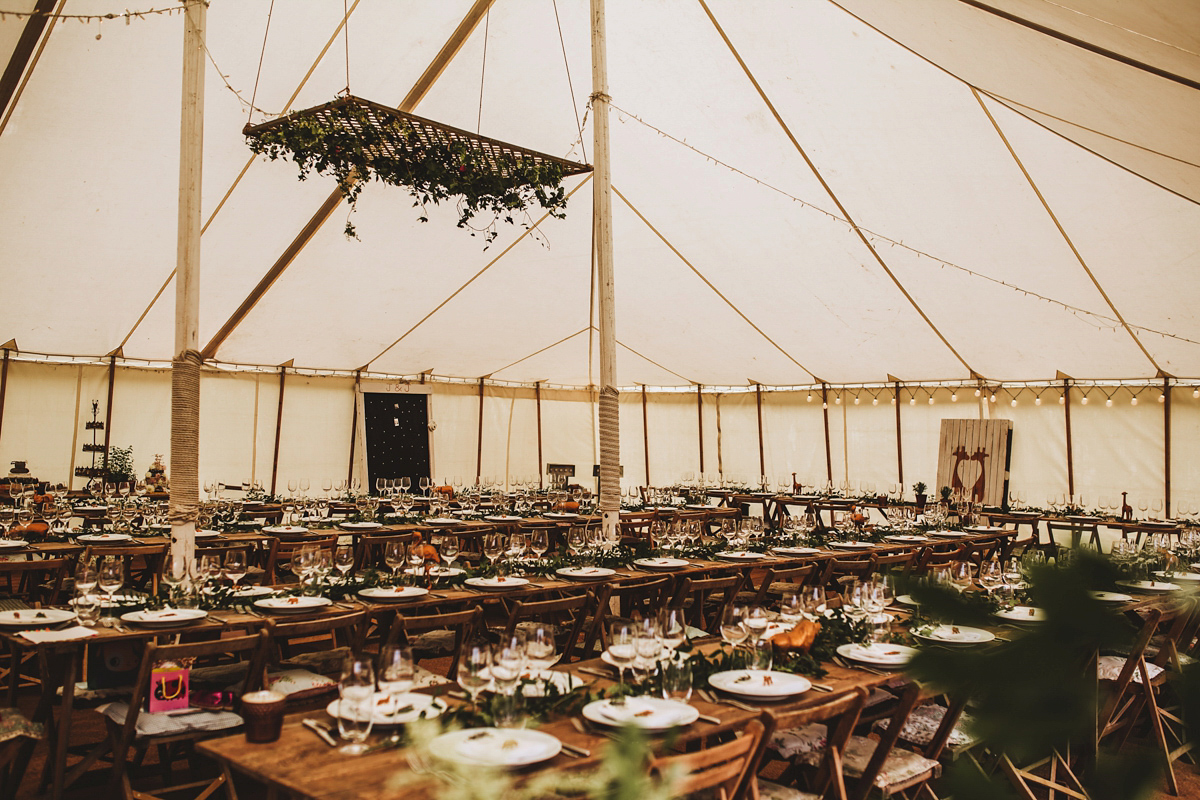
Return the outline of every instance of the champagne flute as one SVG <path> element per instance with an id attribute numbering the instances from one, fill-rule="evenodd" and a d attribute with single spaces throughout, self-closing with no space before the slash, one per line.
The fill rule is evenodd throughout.
<path id="1" fill-rule="evenodd" d="M 345 661 L 339 686 L 338 721 L 339 737 L 348 743 L 339 748 L 339 752 L 346 755 L 359 755 L 366 751 L 365 741 L 371 732 L 374 715 L 375 676 L 372 662 L 368 659 L 351 656 Z"/>
<path id="2" fill-rule="evenodd" d="M 104 556 L 97 571 L 97 586 L 107 594 L 108 609 L 100 623 L 106 627 L 112 627 L 117 623 L 113 613 L 115 606 L 114 593 L 122 588 L 124 581 L 124 561 L 122 557 L 116 556 Z"/>

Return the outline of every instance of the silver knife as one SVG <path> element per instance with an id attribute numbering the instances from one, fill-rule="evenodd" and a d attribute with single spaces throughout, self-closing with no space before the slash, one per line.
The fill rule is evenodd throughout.
<path id="1" fill-rule="evenodd" d="M 337 747 L 338 743 L 333 738 L 330 733 L 315 720 L 311 719 L 304 719 L 302 723 L 304 727 L 308 728 L 312 731 L 328 745 L 332 747 Z"/>

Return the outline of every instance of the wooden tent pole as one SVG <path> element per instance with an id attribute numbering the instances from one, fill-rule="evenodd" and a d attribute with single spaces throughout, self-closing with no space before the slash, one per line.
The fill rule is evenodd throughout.
<path id="1" fill-rule="evenodd" d="M 704 474 L 705 468 L 703 417 L 701 385 L 697 384 L 697 400 L 698 422 L 699 458 L 699 464 L 700 472 Z"/>
<path id="2" fill-rule="evenodd" d="M 54 24 L 48 15 L 53 11 L 55 0 L 38 0 L 32 12 L 26 20 L 25 25 L 0 79 L 0 117 L 6 116 L 15 95 L 22 76 L 25 72 L 35 49 L 44 32 L 48 28 L 52 30 Z"/>
<path id="3" fill-rule="evenodd" d="M 606 44 L 605 0 L 591 0 L 592 103 L 594 134 L 593 222 L 598 301 L 600 384 L 598 415 L 600 448 L 599 467 L 599 504 L 606 541 L 616 542 L 619 535 L 620 486 L 619 398 L 616 369 L 616 321 L 613 249 L 611 170 L 609 148 L 609 105 Z"/>
<path id="4" fill-rule="evenodd" d="M 766 475 L 765 466 L 765 454 L 763 428 L 762 407 L 762 393 L 761 384 L 756 384 L 756 402 L 758 433 L 758 442 L 760 469 L 760 478 Z M 763 491 L 767 491 L 766 486 Z"/>
<path id="5" fill-rule="evenodd" d="M 270 494 L 274 496 L 276 492 L 282 420 L 284 401 L 286 370 L 286 366 L 281 364 L 277 408 L 277 414 L 273 453 Z"/>
<path id="6" fill-rule="evenodd" d="M 822 382 L 821 387 L 825 448 L 827 471 L 827 481 L 832 485 L 832 467 L 831 450 L 827 393 L 828 385 Z"/>
<path id="7" fill-rule="evenodd" d="M 8 376 L 8 370 L 11 350 L 5 348 L 3 352 L 3 360 L 0 366 L 0 435 L 2 435 L 3 426 L 4 410 Z"/>
<path id="8" fill-rule="evenodd" d="M 353 390 L 353 400 L 352 417 L 351 436 L 347 477 L 347 486 L 352 481 L 356 448 L 358 417 L 358 410 L 362 370 L 360 369 L 355 371 L 355 382 Z"/>
<path id="9" fill-rule="evenodd" d="M 1163 381 L 1164 419 L 1164 469 L 1165 519 L 1169 519 L 1171 515 L 1171 396 L 1170 379 L 1164 376 Z"/>
<path id="10" fill-rule="evenodd" d="M 900 386 L 898 380 L 894 384 L 894 399 L 896 426 L 896 443 L 898 474 L 898 480 L 901 487 L 901 493 L 903 493 L 904 483 L 902 444 L 901 408 L 900 397 Z"/>
<path id="11" fill-rule="evenodd" d="M 104 464 L 107 465 L 109 453 L 111 434 L 112 407 L 113 403 L 115 384 L 115 364 L 116 354 L 110 354 L 110 361 L 108 371 L 108 376 L 105 417 L 104 456 Z"/>
<path id="12" fill-rule="evenodd" d="M 180 163 L 175 313 L 175 354 L 172 366 L 170 475 L 172 482 L 170 496 L 169 517 L 172 528 L 171 558 L 167 567 L 177 575 L 190 576 L 195 552 L 195 527 L 199 506 L 199 450 L 200 374 L 203 358 L 199 352 L 200 247 L 202 222 L 201 203 L 203 151 L 206 1 L 202 0 L 185 0 L 184 11 L 183 73 L 181 99 Z"/>
<path id="13" fill-rule="evenodd" d="M 538 451 L 539 489 L 544 488 L 544 481 L 545 469 L 543 451 L 542 416 L 541 405 L 540 382 L 535 382 L 535 395 Z"/>
<path id="14" fill-rule="evenodd" d="M 484 378 L 479 378 L 479 405 L 477 439 L 477 458 L 476 483 L 478 484 L 480 480 L 482 464 L 482 444 L 484 413 L 484 395 L 485 385 Z"/>
<path id="15" fill-rule="evenodd" d="M 651 485 L 649 471 L 648 432 L 648 417 L 647 396 L 645 384 L 642 384 L 642 390 L 643 430 L 644 464 L 645 471 L 644 478 L 646 486 Z"/>
<path id="16" fill-rule="evenodd" d="M 1063 378 L 1063 388 L 1065 423 L 1066 453 L 1068 485 L 1068 495 L 1074 495 L 1073 454 L 1073 449 L 1071 419 L 1071 405 L 1070 380 Z"/>

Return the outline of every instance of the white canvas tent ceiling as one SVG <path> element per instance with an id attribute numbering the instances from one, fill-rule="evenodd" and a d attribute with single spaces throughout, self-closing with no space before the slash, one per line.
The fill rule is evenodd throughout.
<path id="1" fill-rule="evenodd" d="M 608 0 L 613 165 L 619 383 L 651 386 L 840 383 L 969 379 L 973 373 L 995 380 L 1124 379 L 1200 375 L 1200 90 L 1200 8 L 1188 0 L 1132 4 L 1109 0 L 992 0 L 991 6 L 1079 41 L 1073 43 L 959 0 L 710 0 L 709 6 L 745 69 L 697 0 Z M 159 293 L 174 269 L 182 17 L 156 15 L 126 23 L 56 23 L 0 133 L 1 342 L 14 337 L 24 352 L 171 358 L 174 285 Z M 582 386 L 597 382 L 591 287 L 591 185 L 586 177 L 571 178 L 568 218 L 539 224 L 536 238 L 506 226 L 490 249 L 455 226 L 453 208 L 438 208 L 423 225 L 404 191 L 374 184 L 364 191 L 354 220 L 361 241 L 346 240 L 341 207 L 215 352 L 217 361 L 444 376 Z M 210 342 L 329 194 L 331 179 L 298 180 L 291 164 L 251 160 L 241 132 L 258 69 L 268 0 L 214 0 L 209 9 L 200 339 Z M 578 130 L 590 91 L 587 2 L 562 0 L 555 5 L 549 0 L 498 0 L 415 112 L 517 144 L 584 161 L 591 153 L 591 126 Z M 350 89 L 377 102 L 399 104 L 470 8 L 468 1 L 358 0 L 349 20 Z M 341 2 L 276 2 L 254 105 L 275 114 L 325 102 L 347 84 L 341 38 L 320 57 L 342 19 Z M 0 61 L 7 64 L 27 19 L 0 20 Z M 124 12 L 106 0 L 67 0 L 63 14 Z M 795 146 L 800 145 L 880 258 L 871 253 Z M 9 0 L 4 10 L 29 11 L 35 0 Z"/>

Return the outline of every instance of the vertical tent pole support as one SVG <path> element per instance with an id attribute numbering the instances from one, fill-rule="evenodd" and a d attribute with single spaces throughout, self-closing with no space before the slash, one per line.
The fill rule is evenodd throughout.
<path id="1" fill-rule="evenodd" d="M 476 483 L 479 483 L 482 472 L 482 444 L 484 413 L 484 395 L 485 387 L 484 378 L 479 378 L 479 407 L 477 437 L 477 456 Z"/>
<path id="2" fill-rule="evenodd" d="M 760 469 L 760 478 L 766 475 L 765 464 L 765 454 L 763 428 L 762 407 L 762 391 L 761 384 L 756 384 L 756 402 L 758 433 L 758 442 Z M 765 486 L 762 490 L 766 491 L 769 489 Z"/>
<path id="3" fill-rule="evenodd" d="M 649 466 L 650 462 L 648 448 L 648 419 L 647 394 L 645 385 L 643 383 L 641 392 L 642 398 L 643 424 L 644 467 L 645 469 L 644 478 L 646 486 L 652 485 L 650 481 Z"/>
<path id="4" fill-rule="evenodd" d="M 190 575 L 195 548 L 195 526 L 199 505 L 199 432 L 200 372 L 203 360 L 198 343 L 203 145 L 206 3 L 202 0 L 186 0 L 183 10 L 185 17 L 181 100 L 180 165 L 176 281 L 175 354 L 172 366 L 171 421 L 171 485 L 169 515 L 172 532 L 171 555 L 167 569 L 184 576 Z"/>
<path id="5" fill-rule="evenodd" d="M 904 481 L 902 443 L 901 407 L 900 398 L 900 385 L 897 380 L 893 385 L 896 427 L 896 443 L 898 478 L 902 495 L 904 490 Z"/>
<path id="6" fill-rule="evenodd" d="M 698 423 L 699 459 L 699 465 L 701 474 L 705 471 L 704 444 L 703 415 L 702 402 L 701 385 L 697 384 L 697 401 Z"/>
<path id="7" fill-rule="evenodd" d="M 827 470 L 827 482 L 832 485 L 832 465 L 830 435 L 827 395 L 827 384 L 821 383 L 822 406 L 826 462 Z"/>
<path id="8" fill-rule="evenodd" d="M 3 359 L 0 365 L 0 434 L 2 436 L 5 401 L 8 377 L 8 370 L 11 351 L 6 347 L 3 352 Z"/>
<path id="9" fill-rule="evenodd" d="M 1163 381 L 1164 417 L 1164 469 L 1165 519 L 1170 519 L 1171 515 L 1171 391 L 1169 378 L 1164 376 Z"/>
<path id="10" fill-rule="evenodd" d="M 541 403 L 540 382 L 535 382 L 535 394 L 537 433 L 538 453 L 539 489 L 544 487 L 545 463 L 544 465 Z"/>
<path id="11" fill-rule="evenodd" d="M 286 365 L 281 365 L 278 395 L 276 427 L 274 441 L 271 480 L 271 495 L 275 497 L 276 491 L 280 444 L 286 373 Z"/>
<path id="12" fill-rule="evenodd" d="M 347 485 L 349 485 L 353 477 L 355 455 L 356 451 L 357 430 L 358 424 L 358 410 L 362 370 L 360 369 L 355 371 L 355 381 L 353 389 L 353 404 L 352 415 L 351 436 L 347 476 Z"/>
<path id="13" fill-rule="evenodd" d="M 615 277 L 613 249 L 611 169 L 609 147 L 609 109 L 611 100 L 608 91 L 606 40 L 605 0 L 591 0 L 592 105 L 594 125 L 593 223 L 598 291 L 598 311 L 600 382 L 598 413 L 600 453 L 599 462 L 599 506 L 602 517 L 602 528 L 606 541 L 617 542 L 619 535 L 620 485 L 619 397 L 616 372 L 616 338 Z"/>
<path id="14" fill-rule="evenodd" d="M 1063 385 L 1064 410 L 1065 418 L 1066 460 L 1068 484 L 1068 495 L 1074 495 L 1073 452 L 1073 442 L 1071 422 L 1071 402 L 1070 383 L 1069 379 L 1063 378 Z"/>
<path id="15" fill-rule="evenodd" d="M 112 408 L 114 396 L 115 382 L 115 367 L 116 353 L 109 355 L 110 361 L 108 371 L 108 380 L 106 400 L 105 423 L 104 450 L 104 465 L 107 466 L 110 446 L 112 422 Z"/>

